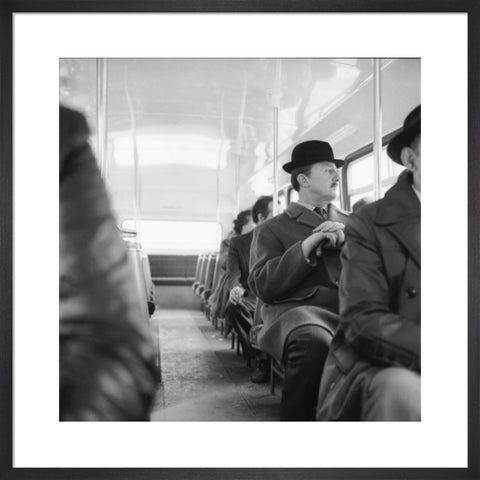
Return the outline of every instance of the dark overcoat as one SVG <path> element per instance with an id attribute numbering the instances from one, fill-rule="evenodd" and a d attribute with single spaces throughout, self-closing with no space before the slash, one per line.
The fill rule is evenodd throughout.
<path id="1" fill-rule="evenodd" d="M 262 303 L 260 314 L 264 324 L 258 335 L 258 346 L 281 361 L 286 338 L 293 329 L 302 325 L 317 324 L 332 332 L 337 322 L 338 302 L 338 284 L 341 266 L 339 257 L 340 249 L 325 249 L 318 258 L 313 251 L 308 260 L 303 255 L 301 244 L 324 219 L 314 212 L 294 202 L 281 214 L 268 220 L 255 228 L 251 247 L 249 285 Z M 330 204 L 328 210 L 328 220 L 346 223 L 348 214 Z"/>
<path id="2" fill-rule="evenodd" d="M 361 402 L 359 382 L 364 380 L 362 372 L 371 367 L 398 366 L 420 372 L 420 340 L 420 202 L 412 188 L 410 174 L 406 171 L 386 194 L 383 199 L 366 206 L 357 214 L 352 216 L 346 229 L 346 242 L 342 254 L 342 271 L 340 285 L 340 303 L 341 323 L 335 335 L 325 367 L 320 390 L 318 418 L 322 420 L 355 420 L 359 418 Z"/>
<path id="3" fill-rule="evenodd" d="M 250 248 L 253 240 L 253 230 L 245 234 L 240 235 L 231 239 L 227 259 L 227 287 L 230 292 L 235 287 L 242 287 L 245 291 L 243 300 L 251 310 L 255 310 L 256 299 L 255 295 L 252 293 L 248 285 Z"/>
<path id="4" fill-rule="evenodd" d="M 212 306 L 211 313 L 211 318 L 223 318 L 225 314 L 225 309 L 228 303 L 229 295 L 229 291 L 227 285 L 226 265 L 228 252 L 231 239 L 238 235 L 233 231 L 221 242 L 218 261 L 219 262 L 220 276 L 216 289 L 209 298 L 209 302 Z"/>

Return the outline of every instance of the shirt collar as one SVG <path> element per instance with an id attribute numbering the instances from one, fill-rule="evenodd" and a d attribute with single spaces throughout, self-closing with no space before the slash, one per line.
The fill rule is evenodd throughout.
<path id="1" fill-rule="evenodd" d="M 421 202 L 421 192 L 415 188 L 415 187 L 412 183 L 412 188 L 417 197 L 420 202 Z"/>
<path id="2" fill-rule="evenodd" d="M 302 206 L 312 211 L 315 211 L 316 206 L 315 208 L 314 206 L 304 202 L 297 200 L 297 203 Z M 327 207 L 322 207 L 322 211 L 325 216 L 329 213 L 328 212 Z"/>
<path id="3" fill-rule="evenodd" d="M 312 211 L 314 210 L 314 206 L 311 205 L 303 202 L 299 200 L 297 200 L 297 203 L 306 208 Z"/>

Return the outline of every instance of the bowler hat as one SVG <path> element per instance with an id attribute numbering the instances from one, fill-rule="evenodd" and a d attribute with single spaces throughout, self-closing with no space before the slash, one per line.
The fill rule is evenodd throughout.
<path id="1" fill-rule="evenodd" d="M 309 140 L 296 145 L 291 154 L 291 161 L 287 163 L 282 167 L 287 173 L 291 173 L 295 169 L 316 163 L 325 161 L 334 163 L 338 167 L 343 166 L 345 162 L 343 160 L 335 159 L 334 156 L 333 151 L 329 143 L 317 140 Z"/>
<path id="2" fill-rule="evenodd" d="M 401 130 L 390 142 L 387 148 L 387 153 L 390 158 L 397 163 L 402 165 L 400 154 L 403 147 L 411 145 L 412 141 L 421 133 L 421 106 L 419 105 L 409 113 L 405 120 Z"/>

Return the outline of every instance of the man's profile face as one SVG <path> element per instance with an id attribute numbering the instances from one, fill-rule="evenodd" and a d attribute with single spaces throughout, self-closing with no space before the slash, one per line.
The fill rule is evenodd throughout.
<path id="1" fill-rule="evenodd" d="M 415 154 L 414 161 L 414 179 L 416 179 L 419 186 L 421 183 L 421 138 L 419 135 L 415 141 L 414 140 L 413 146 L 413 150 Z"/>
<path id="2" fill-rule="evenodd" d="M 329 201 L 333 200 L 337 197 L 339 184 L 339 174 L 336 165 L 332 162 L 320 162 L 312 165 L 310 175 L 308 176 L 309 188 L 312 193 L 323 198 L 324 199 Z"/>

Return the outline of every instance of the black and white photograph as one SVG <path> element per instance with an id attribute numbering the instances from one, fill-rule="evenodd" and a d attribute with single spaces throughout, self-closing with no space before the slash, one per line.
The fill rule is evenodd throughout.
<path id="1" fill-rule="evenodd" d="M 6 232 L 11 229 L 10 257 L 6 257 L 10 318 L 6 325 L 10 376 L 5 377 L 6 451 L 13 476 L 34 469 L 56 479 L 69 471 L 92 478 L 280 479 L 351 478 L 474 478 L 479 469 L 473 453 L 478 446 L 478 326 L 472 320 L 478 311 L 474 287 L 478 282 L 478 177 L 472 160 L 478 79 L 478 35 L 471 30 L 477 19 L 468 0 L 462 8 L 430 11 L 274 11 L 232 7 L 140 11 L 140 7 L 117 11 L 103 2 L 100 12 L 80 1 L 76 10 L 9 11 L 8 36 L 11 76 L 2 77 L 2 119 L 10 107 L 11 125 L 1 135 L 12 138 L 2 176 Z"/>
<path id="2" fill-rule="evenodd" d="M 314 58 L 61 59 L 60 73 L 60 420 L 175 421 L 312 421 L 317 420 L 420 421 L 420 326 L 421 64 L 420 59 Z"/>

